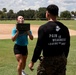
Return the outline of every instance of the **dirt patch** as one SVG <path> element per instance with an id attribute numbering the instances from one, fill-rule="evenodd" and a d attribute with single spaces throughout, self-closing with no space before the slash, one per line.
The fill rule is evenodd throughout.
<path id="1" fill-rule="evenodd" d="M 11 39 L 11 36 L 12 30 L 15 25 L 16 24 L 0 24 L 0 39 Z M 37 38 L 37 30 L 38 32 L 39 25 L 31 25 L 31 28 L 34 38 Z M 70 35 L 71 36 L 75 36 L 76 35 L 76 31 L 74 30 L 69 29 Z"/>
<path id="2" fill-rule="evenodd" d="M 71 36 L 76 36 L 76 30 L 73 30 L 69 29 L 70 35 Z"/>
<path id="3" fill-rule="evenodd" d="M 13 27 L 15 27 L 15 25 L 13 24 L 0 24 L 0 39 L 11 39 L 11 36 Z M 40 25 L 31 25 L 31 29 L 34 37 L 37 37 L 37 33 L 39 26 Z"/>

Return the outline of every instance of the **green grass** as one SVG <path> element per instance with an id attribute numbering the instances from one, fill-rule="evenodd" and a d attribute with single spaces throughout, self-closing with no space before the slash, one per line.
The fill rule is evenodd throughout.
<path id="1" fill-rule="evenodd" d="M 47 22 L 47 21 L 35 20 L 25 20 L 26 23 L 29 23 L 33 25 L 41 25 Z M 2 20 L 1 22 L 0 20 L 0 24 L 16 24 L 16 20 Z"/>
<path id="2" fill-rule="evenodd" d="M 8 40 L 0 40 L 0 75 L 17 75 L 17 70 L 16 69 L 17 65 L 17 61 L 16 60 L 13 52 L 13 48 L 14 42 L 10 41 L 12 40 L 6 39 Z M 28 49 L 29 49 L 28 53 L 29 53 L 27 61 L 26 72 L 30 75 L 31 74 L 32 75 L 36 75 L 36 70 L 38 62 L 37 64 L 36 62 L 34 69 L 35 69 L 34 72 L 32 72 L 29 70 L 28 65 L 29 64 L 31 60 L 34 47 L 36 40 L 35 38 L 33 41 L 29 40 L 29 42 Z"/>
<path id="3" fill-rule="evenodd" d="M 14 42 L 13 42 L 9 39 L 5 40 L 0 40 L 0 75 L 17 75 L 16 66 L 17 68 L 17 62 L 14 55 L 13 50 L 13 48 Z M 70 50 L 68 58 L 67 69 L 67 75 L 76 75 L 76 36 L 72 36 L 74 37 L 71 37 L 71 43 Z M 34 46 L 35 48 L 36 42 L 37 39 L 32 40 L 34 41 L 29 40 L 28 51 L 28 55 L 26 69 L 25 68 L 26 73 L 28 73 L 30 75 L 36 75 L 37 65 L 38 67 L 39 61 L 36 62 L 34 67 L 34 71 L 32 72 L 29 70 L 28 65 L 30 62 L 32 57 Z"/>
<path id="4" fill-rule="evenodd" d="M 68 28 L 76 30 L 76 26 L 74 25 L 76 25 L 76 21 L 74 20 L 58 20 L 61 22 L 65 24 Z M 47 22 L 48 21 L 35 20 L 25 20 L 26 23 L 30 23 L 32 25 L 41 25 Z M 0 21 L 0 24 L 16 24 L 16 20 L 2 20 L 4 21 Z"/>
<path id="5" fill-rule="evenodd" d="M 61 22 L 67 26 L 68 28 L 76 30 L 76 20 L 60 20 L 60 22 Z"/>
<path id="6" fill-rule="evenodd" d="M 69 55 L 68 60 L 67 71 L 67 75 L 76 75 L 76 36 L 72 37 L 71 38 L 71 43 Z"/>
<path id="7" fill-rule="evenodd" d="M 0 20 L 0 24 L 15 24 L 16 22 L 16 20 Z"/>

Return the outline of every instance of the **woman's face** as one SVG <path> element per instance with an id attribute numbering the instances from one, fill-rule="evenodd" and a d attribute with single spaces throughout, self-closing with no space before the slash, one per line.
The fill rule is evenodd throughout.
<path id="1" fill-rule="evenodd" d="M 24 20 L 23 16 L 18 16 L 17 21 L 17 23 L 24 23 Z"/>

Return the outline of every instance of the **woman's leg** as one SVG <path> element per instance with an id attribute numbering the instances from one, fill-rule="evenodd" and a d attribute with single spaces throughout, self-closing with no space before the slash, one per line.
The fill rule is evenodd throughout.
<path id="1" fill-rule="evenodd" d="M 27 56 L 22 56 L 23 60 L 23 62 L 22 66 L 23 64 L 22 69 L 24 70 L 26 66 L 26 64 Z"/>
<path id="2" fill-rule="evenodd" d="M 18 71 L 18 75 L 22 75 L 21 72 L 22 74 L 23 62 L 23 56 L 20 54 L 16 54 L 16 58 L 18 62 L 17 71 Z"/>

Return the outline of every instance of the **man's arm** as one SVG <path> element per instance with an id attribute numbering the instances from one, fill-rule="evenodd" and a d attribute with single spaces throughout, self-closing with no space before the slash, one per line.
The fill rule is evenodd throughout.
<path id="1" fill-rule="evenodd" d="M 70 45 L 70 37 L 69 30 L 65 32 L 67 32 L 67 39 L 65 52 L 64 52 L 67 59 L 69 53 Z"/>
<path id="2" fill-rule="evenodd" d="M 44 32 L 42 28 L 39 28 L 38 33 L 38 37 L 35 49 L 34 50 L 33 56 L 32 59 L 33 62 L 36 62 L 40 55 L 43 48 L 43 42 L 44 36 Z"/>
<path id="3" fill-rule="evenodd" d="M 34 50 L 33 56 L 30 64 L 29 63 L 29 67 L 32 71 L 32 67 L 34 66 L 34 64 L 38 59 L 40 55 L 43 48 L 42 45 L 43 47 L 43 39 L 44 33 L 42 29 L 40 28 L 39 27 L 38 33 L 38 37 L 35 49 Z"/>

